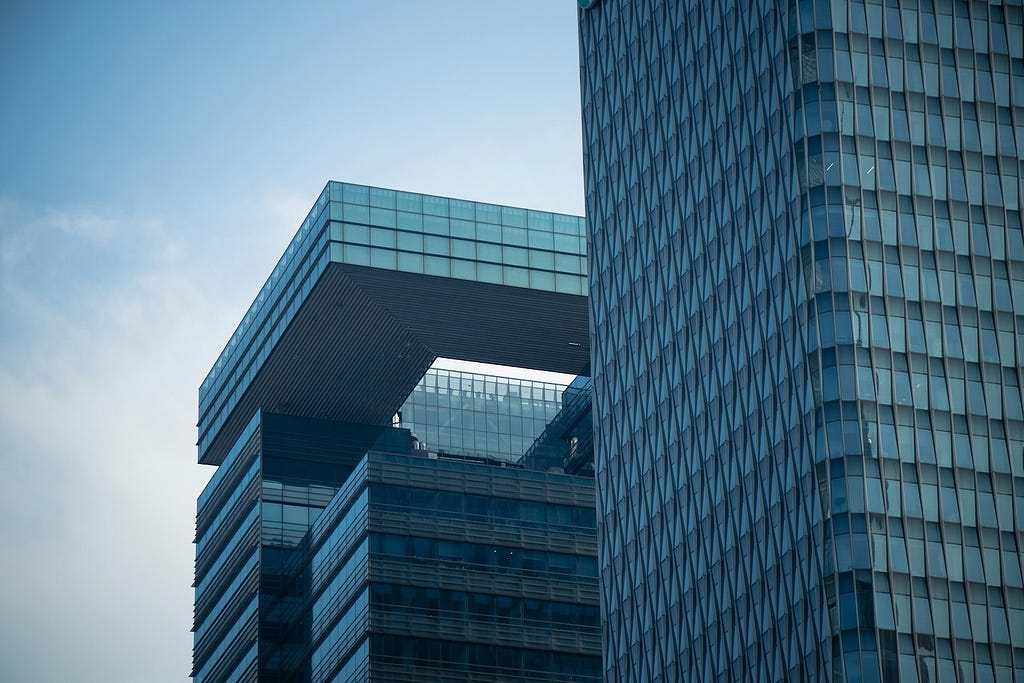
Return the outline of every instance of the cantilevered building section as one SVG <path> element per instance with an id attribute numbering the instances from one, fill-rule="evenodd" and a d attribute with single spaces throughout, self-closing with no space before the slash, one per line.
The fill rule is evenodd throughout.
<path id="1" fill-rule="evenodd" d="M 256 408 L 365 424 L 386 424 L 437 356 L 573 374 L 589 375 L 589 336 L 586 297 L 586 245 L 584 219 L 578 217 L 332 182 L 326 187 L 200 388 L 199 453 L 202 464 L 219 464 Z"/>
<path id="2" fill-rule="evenodd" d="M 586 375 L 589 356 L 583 219 L 331 182 L 324 191 L 200 390 L 200 462 L 219 465 L 198 504 L 194 676 L 197 681 L 600 680 L 595 501 L 593 478 L 527 469 L 522 457 L 538 437 L 553 438 L 549 423 L 564 414 L 563 385 L 430 368 L 437 356 Z"/>

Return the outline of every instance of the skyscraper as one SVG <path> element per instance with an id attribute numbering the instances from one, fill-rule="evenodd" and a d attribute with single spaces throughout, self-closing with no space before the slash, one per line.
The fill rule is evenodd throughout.
<path id="1" fill-rule="evenodd" d="M 1024 419 L 1020 402 L 1024 353 L 1024 239 L 1021 224 L 1021 176 L 1024 169 L 1024 45 L 1021 4 L 927 0 L 857 1 L 606 0 L 581 4 L 580 27 L 584 143 L 590 247 L 594 411 L 607 680 L 1008 680 L 1024 675 L 1024 598 L 1020 546 L 1024 524 Z"/>
<path id="2" fill-rule="evenodd" d="M 429 368 L 438 356 L 586 375 L 589 361 L 583 220 L 574 217 L 331 182 L 326 187 L 200 389 L 199 462 L 219 466 L 198 501 L 193 677 L 198 681 L 600 680 L 594 485 L 592 479 L 524 468 L 521 457 L 563 410 L 560 385 Z"/>

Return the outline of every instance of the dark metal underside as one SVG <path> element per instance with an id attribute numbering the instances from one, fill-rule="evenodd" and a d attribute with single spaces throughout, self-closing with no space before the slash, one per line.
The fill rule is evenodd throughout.
<path id="1" fill-rule="evenodd" d="M 386 425 L 437 356 L 573 374 L 589 374 L 589 342 L 587 297 L 359 266 L 330 263 L 207 450 L 199 456 L 203 464 L 219 464 L 256 408 L 278 413 L 374 425 Z"/>

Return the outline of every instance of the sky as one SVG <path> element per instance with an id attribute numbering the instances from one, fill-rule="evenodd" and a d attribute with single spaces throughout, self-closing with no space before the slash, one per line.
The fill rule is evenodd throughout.
<path id="1" fill-rule="evenodd" d="M 213 471 L 196 463 L 197 388 L 328 178 L 580 215 L 583 206 L 576 11 L 573 0 L 468 1 L 342 0 L 320 3 L 144 2 L 53 2 L 0 1 L 0 541 L 0 656 L 6 681 L 186 681 L 190 668 L 195 498 Z"/>

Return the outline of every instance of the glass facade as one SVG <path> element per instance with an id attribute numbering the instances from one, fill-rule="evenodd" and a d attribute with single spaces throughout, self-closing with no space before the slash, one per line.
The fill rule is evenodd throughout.
<path id="1" fill-rule="evenodd" d="M 404 403 L 399 413 L 401 426 L 410 429 L 420 448 L 432 452 L 450 453 L 511 462 L 520 459 L 562 406 L 561 393 L 566 386 L 545 382 L 442 369 L 430 369 Z"/>
<path id="2" fill-rule="evenodd" d="M 570 474 L 594 476 L 593 428 L 592 411 L 592 382 L 589 377 L 579 376 L 570 383 L 562 394 L 561 408 L 545 427 L 521 460 L 530 469 L 544 470 L 555 468 Z"/>
<path id="3" fill-rule="evenodd" d="M 586 251 L 585 220 L 580 217 L 329 181 L 199 389 L 199 453 L 205 463 L 213 444 L 274 349 L 330 264 L 356 266 L 569 295 L 584 295 L 586 288 Z M 219 454 L 209 461 L 215 465 Z"/>
<path id="4" fill-rule="evenodd" d="M 260 524 L 258 439 L 260 416 L 255 415 L 201 494 L 197 512 L 193 665 L 192 677 L 198 683 L 205 681 L 240 680 L 255 673 L 257 652 L 255 633 L 258 627 L 258 577 Z"/>
<path id="5" fill-rule="evenodd" d="M 564 385 L 430 368 L 437 356 L 555 371 L 587 369 L 584 222 L 582 218 L 330 181 L 199 389 L 199 462 L 218 466 L 197 504 L 193 677 L 198 681 L 419 680 L 564 680 L 565 671 L 589 681 L 600 677 L 594 484 L 591 479 L 530 471 L 521 457 L 561 409 Z"/>
<path id="6" fill-rule="evenodd" d="M 333 182 L 324 190 L 329 196 L 328 214 L 320 220 L 329 219 L 330 259 L 335 262 L 438 276 L 581 295 L 586 290 L 585 221 L 581 217 Z"/>
<path id="7" fill-rule="evenodd" d="M 592 480 L 475 463 L 417 457 L 384 456 L 370 453 L 314 526 L 310 537 L 312 613 L 310 681 L 402 680 L 429 681 L 485 680 L 526 681 L 601 681 L 594 492 Z"/>
<path id="8" fill-rule="evenodd" d="M 1021 406 L 1024 354 L 1024 241 L 1021 218 L 1024 129 L 1024 43 L 1021 4 L 917 0 L 717 1 L 605 0 L 580 13 L 583 115 L 590 249 L 595 438 L 601 532 L 606 676 L 611 680 L 803 679 L 860 681 L 1013 680 L 1024 675 L 1024 599 L 1020 545 L 1024 521 L 1024 417 Z"/>
<path id="9" fill-rule="evenodd" d="M 570 680 L 599 682 L 601 677 L 595 490 L 593 479 L 537 472 L 472 455 L 472 460 L 452 460 L 414 447 L 408 429 L 376 428 L 262 413 L 255 416 L 201 497 L 198 514 L 194 670 L 196 681 L 341 681 Z"/>
<path id="10" fill-rule="evenodd" d="M 409 432 L 258 412 L 252 419 L 199 498 L 197 516 L 193 678 L 197 681 L 279 680 L 303 680 L 308 667 L 309 628 L 307 606 L 310 575 L 308 556 L 309 531 L 370 446 L 381 452 L 409 453 Z"/>

